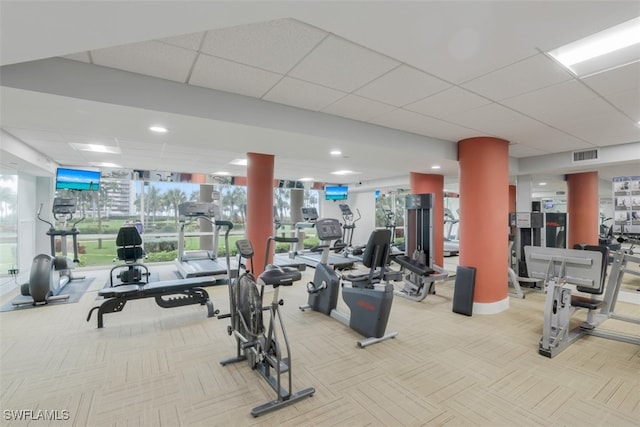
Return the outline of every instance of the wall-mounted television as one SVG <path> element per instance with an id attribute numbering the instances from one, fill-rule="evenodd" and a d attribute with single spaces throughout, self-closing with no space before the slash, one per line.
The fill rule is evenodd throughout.
<path id="1" fill-rule="evenodd" d="M 63 168 L 58 168 L 56 174 L 56 190 L 62 190 L 64 189 L 86 191 L 98 191 L 100 184 L 100 171 L 87 170 Z"/>
<path id="2" fill-rule="evenodd" d="M 325 200 L 335 201 L 342 200 L 346 200 L 348 197 L 348 186 L 325 186 Z"/>

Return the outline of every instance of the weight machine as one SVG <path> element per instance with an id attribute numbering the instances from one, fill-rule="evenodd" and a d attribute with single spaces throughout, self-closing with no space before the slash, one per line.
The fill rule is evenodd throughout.
<path id="1" fill-rule="evenodd" d="M 574 249 L 543 248 L 527 246 L 525 252 L 527 267 L 531 276 L 543 279 L 547 288 L 542 336 L 539 343 L 539 353 L 547 357 L 554 357 L 583 336 L 590 335 L 640 345 L 640 337 L 611 331 L 606 331 L 599 328 L 602 323 L 609 319 L 615 319 L 640 325 L 640 318 L 620 315 L 614 311 L 620 289 L 623 275 L 627 273 L 638 275 L 637 271 L 626 268 L 628 263 L 640 264 L 640 257 L 636 257 L 621 251 L 616 252 L 605 291 L 605 281 L 608 253 L 608 248 L 597 246 L 585 246 L 584 250 Z M 571 316 L 580 309 L 588 310 L 586 321 L 570 330 Z M 582 293 L 574 295 L 574 285 L 576 291 Z M 598 299 L 598 295 L 603 295 L 603 299 Z"/>

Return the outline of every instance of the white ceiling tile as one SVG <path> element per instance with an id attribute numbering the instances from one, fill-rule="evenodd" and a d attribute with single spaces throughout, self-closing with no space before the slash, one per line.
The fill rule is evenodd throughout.
<path id="1" fill-rule="evenodd" d="M 515 97 L 502 101 L 503 104 L 509 107 L 520 111 L 528 115 L 550 124 L 560 124 L 564 119 L 578 118 L 589 112 L 592 107 L 598 105 L 600 110 L 607 104 L 596 94 L 583 85 L 576 81 L 568 81 Z"/>
<path id="2" fill-rule="evenodd" d="M 347 92 L 351 92 L 398 66 L 400 63 L 383 55 L 332 35 L 325 39 L 322 43 L 300 62 L 289 74 L 290 76 Z"/>
<path id="3" fill-rule="evenodd" d="M 26 141 L 40 140 L 44 142 L 66 142 L 66 139 L 61 133 L 57 132 L 48 131 L 32 129 L 25 129 L 13 127 L 4 127 L 8 132 L 16 137 L 21 140 Z"/>
<path id="4" fill-rule="evenodd" d="M 535 129 L 541 125 L 539 122 L 519 113 L 494 103 L 461 113 L 450 115 L 447 119 L 466 127 L 479 130 L 484 133 L 508 140 L 508 134 L 514 134 L 520 132 L 526 132 L 530 129 Z"/>
<path id="5" fill-rule="evenodd" d="M 91 52 L 92 57 L 95 64 L 180 82 L 185 82 L 197 53 L 156 41 L 148 41 L 110 48 L 95 50 Z"/>
<path id="6" fill-rule="evenodd" d="M 451 87 L 449 83 L 429 75 L 416 69 L 403 64 L 357 90 L 355 94 L 378 101 L 400 107 Z"/>
<path id="7" fill-rule="evenodd" d="M 205 32 L 198 32 L 194 33 L 186 34 L 183 35 L 165 38 L 158 39 L 158 41 L 174 46 L 179 47 L 190 50 L 198 51 L 205 35 Z"/>
<path id="8" fill-rule="evenodd" d="M 495 101 L 501 100 L 573 79 L 568 72 L 542 54 L 534 56 L 512 64 L 462 84 L 463 87 Z"/>
<path id="9" fill-rule="evenodd" d="M 562 123 L 562 129 L 573 134 L 598 146 L 602 146 L 627 143 L 640 141 L 640 126 L 633 122 L 627 117 L 612 108 L 607 111 L 602 111 L 598 113 L 584 115 L 571 120 L 567 120 Z"/>
<path id="10" fill-rule="evenodd" d="M 343 92 L 291 78 L 285 77 L 262 98 L 265 100 L 270 101 L 310 110 L 317 111 L 345 96 Z"/>
<path id="11" fill-rule="evenodd" d="M 278 73 L 285 74 L 329 33 L 303 23 L 290 19 L 281 19 L 272 21 L 245 25 L 207 32 L 201 51 L 205 53 Z"/>
<path id="12" fill-rule="evenodd" d="M 631 64 L 584 78 L 583 82 L 598 92 L 606 96 L 612 94 L 626 91 L 630 89 L 640 89 L 640 61 Z"/>
<path id="13" fill-rule="evenodd" d="M 261 97 L 281 79 L 280 75 L 256 68 L 225 60 L 201 54 L 195 64 L 189 83 L 193 85 L 256 97 Z"/>
<path id="14" fill-rule="evenodd" d="M 440 118 L 444 118 L 452 114 L 458 113 L 474 109 L 491 103 L 491 101 L 458 87 L 453 87 L 416 102 L 405 106 L 404 109 L 416 112 L 433 117 Z"/>
<path id="15" fill-rule="evenodd" d="M 88 63 L 90 63 L 91 59 L 88 51 L 85 51 L 81 52 L 62 56 L 62 58 Z"/>
<path id="16" fill-rule="evenodd" d="M 452 141 L 478 136 L 479 132 L 473 129 L 465 128 L 455 124 L 424 116 L 416 113 L 401 109 L 397 109 L 370 120 L 371 123 L 415 133 L 420 135 Z"/>
<path id="17" fill-rule="evenodd" d="M 596 91 L 604 96 L 614 105 L 637 122 L 640 121 L 640 61 L 586 78 L 582 81 Z"/>
<path id="18" fill-rule="evenodd" d="M 547 154 L 549 153 L 539 148 L 533 147 L 529 145 L 515 143 L 509 145 L 509 157 L 520 158 L 535 156 L 540 155 Z"/>
<path id="19" fill-rule="evenodd" d="M 394 106 L 375 101 L 355 95 L 347 95 L 322 110 L 323 112 L 361 121 L 366 121 L 396 109 Z"/>

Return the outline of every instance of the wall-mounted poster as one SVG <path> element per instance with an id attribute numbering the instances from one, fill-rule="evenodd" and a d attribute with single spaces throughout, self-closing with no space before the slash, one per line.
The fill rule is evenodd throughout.
<path id="1" fill-rule="evenodd" d="M 614 233 L 618 234 L 622 233 L 627 234 L 640 234 L 640 176 L 625 176 L 613 178 L 614 225 Z"/>

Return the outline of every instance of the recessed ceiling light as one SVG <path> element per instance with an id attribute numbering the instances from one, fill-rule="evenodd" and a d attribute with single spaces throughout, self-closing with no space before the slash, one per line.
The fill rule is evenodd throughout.
<path id="1" fill-rule="evenodd" d="M 229 176 L 230 174 L 229 172 L 223 171 L 217 171 L 219 172 L 215 172 L 211 175 L 218 176 Z"/>
<path id="2" fill-rule="evenodd" d="M 441 166 L 437 165 L 435 165 L 430 168 L 432 169 L 441 169 Z"/>
<path id="3" fill-rule="evenodd" d="M 160 126 L 159 126 L 150 126 L 149 129 L 150 130 L 157 133 L 165 133 L 169 131 L 164 127 Z"/>
<path id="4" fill-rule="evenodd" d="M 305 178 L 301 178 L 297 181 L 304 182 L 309 182 L 314 181 L 314 178 L 310 177 L 303 177 Z"/>
<path id="5" fill-rule="evenodd" d="M 539 185 L 541 186 L 545 186 L 548 184 L 545 182 L 540 182 Z"/>
<path id="6" fill-rule="evenodd" d="M 635 62 L 640 61 L 640 49 L 636 46 L 640 44 L 640 16 L 633 19 L 591 35 L 548 52 L 552 57 L 575 74 L 579 76 L 589 75 Z"/>
<path id="7" fill-rule="evenodd" d="M 342 154 L 343 153 L 339 150 L 333 150 L 329 153 L 334 156 L 338 156 Z"/>
<path id="8" fill-rule="evenodd" d="M 107 146 L 99 144 L 92 144 L 72 143 L 68 143 L 74 150 L 81 151 L 86 151 L 100 153 L 121 154 L 121 150 L 120 147 L 114 146 Z"/>
<path id="9" fill-rule="evenodd" d="M 122 166 L 117 164 L 105 162 L 91 162 L 89 163 L 91 166 L 98 167 L 119 168 L 122 168 Z"/>
<path id="10" fill-rule="evenodd" d="M 248 162 L 249 161 L 245 158 L 243 159 L 235 159 L 229 162 L 229 164 L 233 165 L 242 166 L 247 166 Z"/>
<path id="11" fill-rule="evenodd" d="M 331 174 L 338 175 L 346 175 L 359 174 L 359 172 L 357 172 L 349 170 L 339 170 L 337 171 L 331 172 Z"/>

